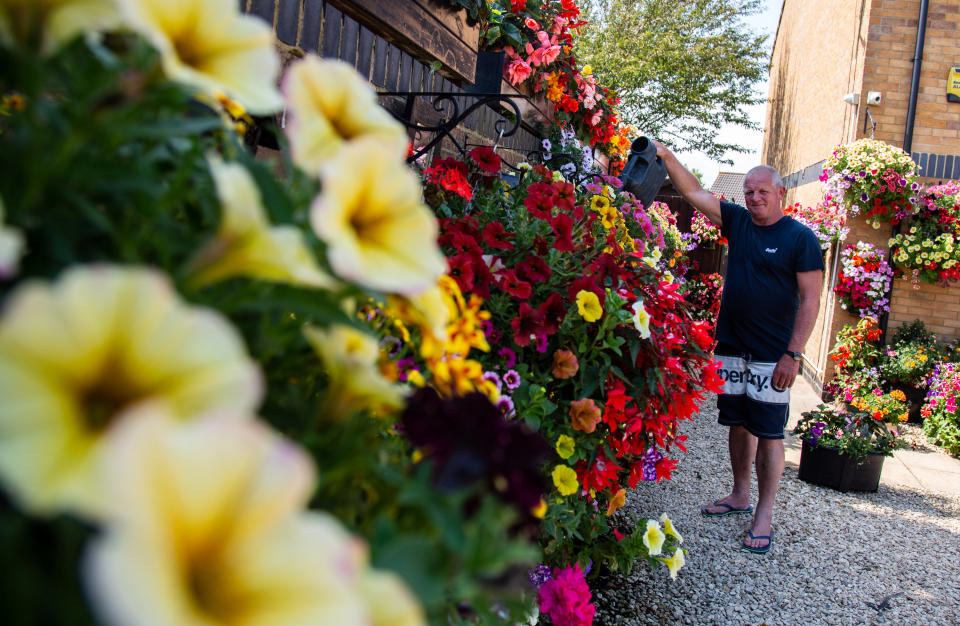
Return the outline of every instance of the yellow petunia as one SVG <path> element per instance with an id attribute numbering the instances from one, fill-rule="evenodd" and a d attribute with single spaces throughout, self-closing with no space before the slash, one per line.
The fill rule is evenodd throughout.
<path id="1" fill-rule="evenodd" d="M 378 365 L 380 350 L 377 340 L 372 336 L 351 326 L 335 325 L 325 329 L 307 325 L 303 331 L 308 342 L 314 349 L 323 363 L 329 382 L 321 417 L 332 420 L 345 418 L 356 412 L 366 409 L 377 411 L 387 408 L 400 408 L 403 403 L 404 387 L 392 383 L 381 374 Z"/>
<path id="2" fill-rule="evenodd" d="M 323 163 L 335 158 L 345 144 L 360 137 L 371 138 L 370 146 L 375 146 L 398 161 L 404 158 L 410 140 L 402 125 L 378 104 L 373 87 L 352 66 L 342 61 L 309 56 L 291 65 L 286 73 L 283 82 L 283 90 L 288 106 L 286 133 L 290 141 L 294 162 L 309 173 L 316 173 Z"/>
<path id="3" fill-rule="evenodd" d="M 666 565 L 667 565 L 671 578 L 672 579 L 676 579 L 678 572 L 685 564 L 684 552 L 680 548 L 676 548 L 673 557 L 658 559 Z"/>
<path id="4" fill-rule="evenodd" d="M 594 195 L 591 199 L 590 209 L 594 211 L 603 214 L 611 207 L 610 199 L 603 195 Z"/>
<path id="5" fill-rule="evenodd" d="M 646 530 L 643 536 L 643 543 L 648 549 L 648 554 L 652 556 L 661 554 L 663 544 L 665 540 L 665 536 L 660 527 L 659 523 L 654 520 L 648 520 Z"/>
<path id="6" fill-rule="evenodd" d="M 423 203 L 421 186 L 416 175 L 371 137 L 353 141 L 343 148 L 338 159 L 327 163 L 321 170 L 323 190 L 312 206 L 310 219 L 314 230 L 327 245 L 330 265 L 338 275 L 366 287 L 386 292 L 414 296 L 436 285 L 440 276 L 446 272 L 446 261 L 437 244 L 438 225 L 435 216 Z"/>
<path id="7" fill-rule="evenodd" d="M 672 523 L 672 522 L 666 513 L 662 513 L 659 519 L 663 526 L 665 534 L 672 536 L 677 539 L 678 543 L 682 543 L 683 539 L 681 535 L 677 532 Z"/>
<path id="8" fill-rule="evenodd" d="M 579 315 L 586 321 L 591 323 L 597 321 L 603 314 L 603 309 L 595 292 L 584 290 L 577 292 L 576 301 Z"/>
<path id="9" fill-rule="evenodd" d="M 544 518 L 548 508 L 546 501 L 542 497 L 536 507 L 532 507 L 530 511 L 533 516 L 538 519 L 542 519 Z"/>
<path id="10" fill-rule="evenodd" d="M 555 448 L 560 457 L 565 460 L 570 458 L 575 453 L 575 440 L 571 437 L 567 435 L 560 435 L 556 441 Z"/>
<path id="11" fill-rule="evenodd" d="M 113 266 L 80 266 L 67 271 L 52 285 L 41 282 L 26 282 L 9 295 L 0 324 L 0 457 L 0 476 L 19 505 L 36 514 L 68 509 L 96 516 L 104 494 L 92 475 L 105 440 L 126 409 L 145 401 L 161 401 L 182 420 L 210 410 L 252 411 L 260 401 L 263 387 L 259 371 L 247 354 L 243 341 L 227 320 L 214 311 L 189 306 L 178 298 L 163 275 L 151 270 Z"/>
<path id="12" fill-rule="evenodd" d="M 563 496 L 568 496 L 577 492 L 579 485 L 575 470 L 566 465 L 557 465 L 552 472 L 552 480 L 559 493 Z"/>
<path id="13" fill-rule="evenodd" d="M 61 46 L 83 33 L 103 31 L 118 26 L 121 21 L 114 0 L 1 0 L 0 5 L 0 43 L 14 43 L 38 50 L 45 54 L 53 53 Z"/>
<path id="14" fill-rule="evenodd" d="M 304 233 L 294 226 L 270 226 L 256 183 L 245 167 L 238 163 L 226 163 L 213 154 L 208 159 L 222 209 L 221 223 L 214 239 L 202 249 L 192 262 L 192 281 L 199 286 L 235 276 L 243 276 L 310 287 L 332 287 L 336 282 L 320 269 L 304 238 Z"/>
<path id="15" fill-rule="evenodd" d="M 117 0 L 125 20 L 160 52 L 164 73 L 172 80 L 197 88 L 213 101 L 222 93 L 238 101 L 252 114 L 262 115 L 279 111 L 283 106 L 283 99 L 275 85 L 280 68 L 279 56 L 274 46 L 275 39 L 271 26 L 258 18 L 240 13 L 236 0 Z"/>
<path id="16" fill-rule="evenodd" d="M 132 626 L 163 624 L 282 626 L 302 624 L 344 624 L 425 625 L 424 613 L 404 584 L 395 575 L 370 569 L 366 546 L 346 531 L 336 519 L 325 513 L 302 510 L 315 490 L 315 472 L 307 454 L 252 420 L 240 420 L 222 413 L 179 426 L 168 414 L 150 409 L 134 417 L 121 427 L 104 456 L 104 485 L 111 496 L 104 533 L 92 542 L 82 572 L 94 606 L 105 624 Z"/>

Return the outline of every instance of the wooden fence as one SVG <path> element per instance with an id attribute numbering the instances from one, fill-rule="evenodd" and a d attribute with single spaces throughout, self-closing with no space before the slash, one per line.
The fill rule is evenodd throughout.
<path id="1" fill-rule="evenodd" d="M 459 94 L 473 82 L 479 45 L 479 30 L 465 23 L 465 11 L 456 12 L 432 0 L 240 0 L 241 9 L 270 23 L 282 44 L 288 47 L 285 56 L 288 60 L 305 52 L 342 60 L 352 65 L 381 92 L 436 92 Z M 523 125 L 513 136 L 498 138 L 503 117 L 496 107 L 482 107 L 464 121 L 453 134 L 464 145 L 491 145 L 499 141 L 502 157 L 515 164 L 540 147 L 541 138 L 536 123 L 548 119 L 547 106 L 520 100 Z M 434 125 L 445 113 L 434 110 L 431 100 L 417 100 L 412 114 L 414 121 Z M 385 96 L 380 101 L 396 114 L 402 114 L 404 103 L 402 98 Z M 450 141 L 443 141 L 436 153 L 446 156 L 455 151 Z M 458 95 L 456 99 L 462 111 L 473 97 Z M 508 83 L 502 82 L 502 92 L 519 95 Z M 416 145 L 424 145 L 429 137 L 411 137 Z"/>

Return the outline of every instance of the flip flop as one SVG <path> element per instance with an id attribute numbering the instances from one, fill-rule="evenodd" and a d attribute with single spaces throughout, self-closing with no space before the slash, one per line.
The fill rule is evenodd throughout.
<path id="1" fill-rule="evenodd" d="M 752 512 L 752 506 L 748 505 L 745 509 L 739 509 L 727 503 L 717 501 L 712 502 L 712 505 L 707 505 L 701 508 L 701 513 L 708 517 L 720 517 L 732 514 L 747 513 Z M 727 511 L 717 512 L 711 512 L 706 510 L 706 506 L 713 506 L 726 507 Z"/>
<path id="2" fill-rule="evenodd" d="M 767 539 L 767 544 L 762 547 L 754 547 L 747 545 L 744 541 L 742 544 L 742 549 L 757 554 L 764 554 L 768 553 L 772 545 L 772 540 L 774 533 L 772 529 L 769 536 L 755 536 L 750 529 L 748 532 L 749 538 L 754 539 Z"/>

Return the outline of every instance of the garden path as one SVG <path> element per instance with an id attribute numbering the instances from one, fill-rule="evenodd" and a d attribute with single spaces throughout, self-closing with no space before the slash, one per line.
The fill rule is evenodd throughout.
<path id="1" fill-rule="evenodd" d="M 627 505 L 617 513 L 617 523 L 626 530 L 634 517 L 656 518 L 665 510 L 685 537 L 683 546 L 689 549 L 686 566 L 673 582 L 663 566 L 652 569 L 639 562 L 630 575 L 604 574 L 594 586 L 598 613 L 595 624 L 938 624 L 960 624 L 960 490 L 960 482 L 948 475 L 941 481 L 931 479 L 932 474 L 956 472 L 956 460 L 934 451 L 917 452 L 922 464 L 912 455 L 900 455 L 884 469 L 878 493 L 843 493 L 801 482 L 797 477 L 799 442 L 788 436 L 788 459 L 776 506 L 774 546 L 768 555 L 754 555 L 738 549 L 751 520 L 748 515 L 706 518 L 699 513 L 699 506 L 729 492 L 726 429 L 716 424 L 715 402 L 710 398 L 692 424 L 684 422 L 689 452 L 682 457 L 671 481 L 643 484 L 628 495 Z M 816 405 L 816 397 L 805 383 L 797 384 L 792 414 Z"/>

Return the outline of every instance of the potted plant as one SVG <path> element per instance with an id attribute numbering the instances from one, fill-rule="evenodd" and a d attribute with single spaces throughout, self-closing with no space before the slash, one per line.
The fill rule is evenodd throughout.
<path id="1" fill-rule="evenodd" d="M 792 433 L 801 437 L 803 443 L 798 477 L 803 481 L 842 491 L 877 491 L 884 458 L 900 445 L 897 431 L 888 429 L 884 421 L 865 411 L 849 411 L 821 403 L 816 410 L 803 413 Z"/>

